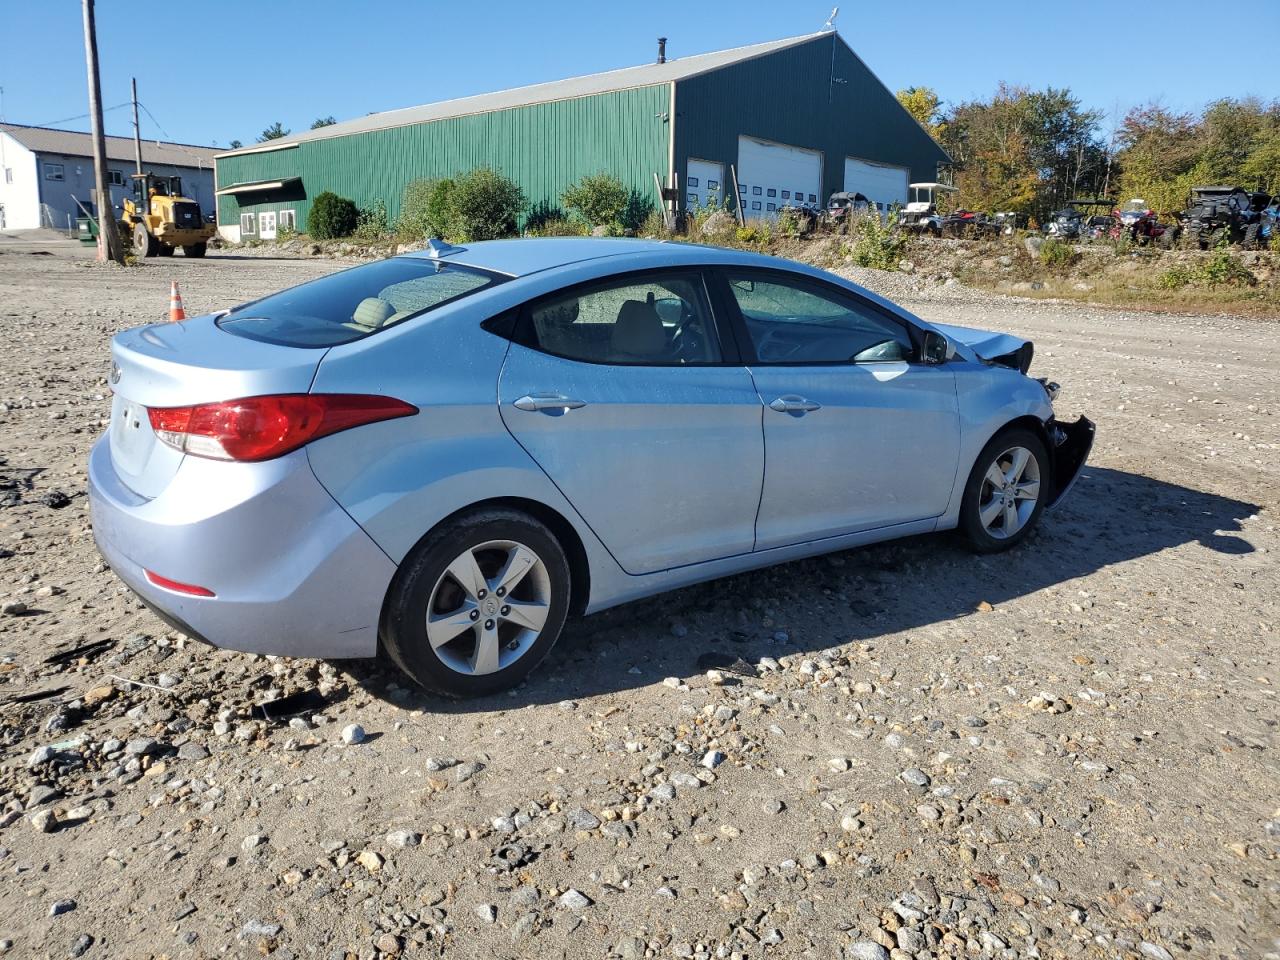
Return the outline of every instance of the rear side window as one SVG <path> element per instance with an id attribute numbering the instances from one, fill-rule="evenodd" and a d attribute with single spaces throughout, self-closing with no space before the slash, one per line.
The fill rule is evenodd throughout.
<path id="1" fill-rule="evenodd" d="M 518 326 L 516 340 L 528 346 L 569 359 L 604 364 L 627 365 L 675 365 L 717 363 L 721 359 L 716 333 L 701 276 L 695 273 L 655 273 L 620 277 L 573 289 L 530 305 Z"/>
<path id="2" fill-rule="evenodd" d="M 330 347 L 355 341 L 502 281 L 503 276 L 446 262 L 415 258 L 392 258 L 342 271 L 236 307 L 217 322 L 230 333 L 265 342 L 296 347 Z"/>

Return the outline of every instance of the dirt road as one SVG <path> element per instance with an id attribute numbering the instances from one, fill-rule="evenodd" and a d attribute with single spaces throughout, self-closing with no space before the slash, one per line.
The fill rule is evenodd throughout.
<path id="1" fill-rule="evenodd" d="M 1280 476 L 1280 325 L 1240 320 L 1116 312 L 967 295 L 950 287 L 908 305 L 926 317 L 1029 335 L 1038 344 L 1034 371 L 1063 383 L 1060 416 L 1083 410 L 1100 425 L 1093 460 L 1070 499 L 1021 550 L 981 560 L 944 536 L 843 553 L 708 584 L 576 622 L 531 682 L 508 696 L 453 705 L 417 693 L 372 662 L 324 664 L 217 652 L 179 637 L 139 606 L 97 559 L 87 518 L 84 460 L 108 413 L 107 342 L 114 330 L 162 318 L 170 279 L 179 279 L 189 313 L 224 306 L 337 268 L 335 261 L 176 257 L 125 270 L 11 248 L 0 256 L 0 602 L 19 612 L 0 619 L 0 949 L 21 957 L 765 957 L 1263 957 L 1280 955 L 1277 500 Z M 314 709 L 288 722 L 264 719 L 256 704 L 299 691 L 315 691 Z M 707 657 L 751 665 L 718 685 L 706 677 Z M 364 742 L 344 743 L 347 725 L 363 726 Z"/>

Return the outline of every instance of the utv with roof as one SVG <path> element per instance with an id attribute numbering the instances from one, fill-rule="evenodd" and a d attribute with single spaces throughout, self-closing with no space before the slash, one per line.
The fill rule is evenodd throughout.
<path id="1" fill-rule="evenodd" d="M 1262 212 L 1267 208 L 1271 198 L 1267 193 L 1259 191 L 1251 192 L 1239 186 L 1201 186 L 1192 189 L 1186 210 L 1178 215 L 1180 230 L 1188 242 L 1205 250 L 1220 241 L 1225 234 L 1228 243 L 1239 243 L 1247 249 L 1257 246 L 1262 226 Z"/>

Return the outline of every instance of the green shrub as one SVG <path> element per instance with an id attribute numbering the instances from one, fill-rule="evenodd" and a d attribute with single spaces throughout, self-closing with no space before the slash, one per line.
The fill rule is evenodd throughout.
<path id="1" fill-rule="evenodd" d="M 1171 268 L 1160 274 L 1157 280 L 1157 284 L 1161 289 L 1172 290 L 1181 289 L 1195 281 L 1195 273 L 1184 266 L 1179 265 Z"/>
<path id="2" fill-rule="evenodd" d="M 663 212 L 655 206 L 651 205 L 649 211 L 637 228 L 639 236 L 664 238 L 670 235 Z"/>
<path id="3" fill-rule="evenodd" d="M 526 234 L 530 236 L 546 237 L 563 236 L 583 236 L 588 232 L 587 228 L 581 221 L 552 217 L 548 217 L 538 220 L 532 224 L 526 223 Z"/>
<path id="4" fill-rule="evenodd" d="M 630 197 L 628 191 L 620 179 L 610 173 L 587 174 L 564 190 L 560 198 L 562 204 L 570 213 L 586 222 L 590 227 L 607 226 L 622 229 Z"/>
<path id="5" fill-rule="evenodd" d="M 385 203 L 381 198 L 376 198 L 371 205 L 360 210 L 357 225 L 353 235 L 356 239 L 367 242 L 384 239 L 390 232 L 388 216 Z"/>
<path id="6" fill-rule="evenodd" d="M 849 252 L 854 262 L 863 267 L 884 270 L 897 270 L 900 262 L 910 243 L 910 237 L 897 229 L 897 211 L 891 212 L 886 220 L 882 220 L 878 213 L 874 211 L 853 217 L 848 228 L 853 239 Z"/>
<path id="7" fill-rule="evenodd" d="M 1220 245 L 1210 258 L 1192 267 L 1176 265 L 1167 270 L 1157 278 L 1157 284 L 1161 289 L 1174 290 L 1192 285 L 1213 287 L 1224 286 L 1255 286 L 1258 279 L 1238 257 L 1231 253 L 1225 245 Z"/>
<path id="8" fill-rule="evenodd" d="M 358 224 L 359 212 L 354 202 L 329 191 L 324 191 L 314 198 L 308 215 L 307 232 L 313 239 L 330 239 L 350 236 Z"/>
<path id="9" fill-rule="evenodd" d="M 1252 286 L 1257 283 L 1257 279 L 1240 258 L 1230 252 L 1226 245 L 1222 243 L 1205 263 L 1200 266 L 1198 271 L 1201 281 L 1211 287 L 1222 286 Z"/>
<path id="10" fill-rule="evenodd" d="M 488 240 L 511 236 L 517 234 L 517 219 L 527 204 L 523 191 L 512 181 L 492 168 L 482 167 L 456 177 L 447 192 L 447 200 L 443 205 L 447 207 L 448 227 L 447 239 L 462 242 Z"/>
<path id="11" fill-rule="evenodd" d="M 1070 243 L 1051 237 L 1041 245 L 1039 253 L 1039 260 L 1045 266 L 1051 269 L 1064 269 L 1068 267 L 1079 259 L 1079 255 Z"/>
<path id="12" fill-rule="evenodd" d="M 735 236 L 739 244 L 764 250 L 773 240 L 773 227 L 768 221 L 751 220 L 736 229 Z"/>
<path id="13" fill-rule="evenodd" d="M 397 226 L 397 233 L 405 240 L 415 241 L 433 237 L 443 237 L 449 233 L 449 212 L 448 201 L 453 182 L 449 179 L 429 178 L 419 178 L 406 185 L 402 194 L 401 211 Z"/>

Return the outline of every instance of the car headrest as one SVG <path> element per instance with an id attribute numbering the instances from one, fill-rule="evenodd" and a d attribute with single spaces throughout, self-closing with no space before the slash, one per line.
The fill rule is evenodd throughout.
<path id="1" fill-rule="evenodd" d="M 640 357 L 651 357 L 660 354 L 667 345 L 667 338 L 661 319 L 653 305 L 637 300 L 627 300 L 621 305 L 611 340 L 613 349 L 620 353 Z"/>
<path id="2" fill-rule="evenodd" d="M 353 313 L 353 322 L 361 327 L 376 329 L 385 324 L 396 312 L 396 308 L 389 302 L 381 298 L 369 297 L 362 300 Z"/>

